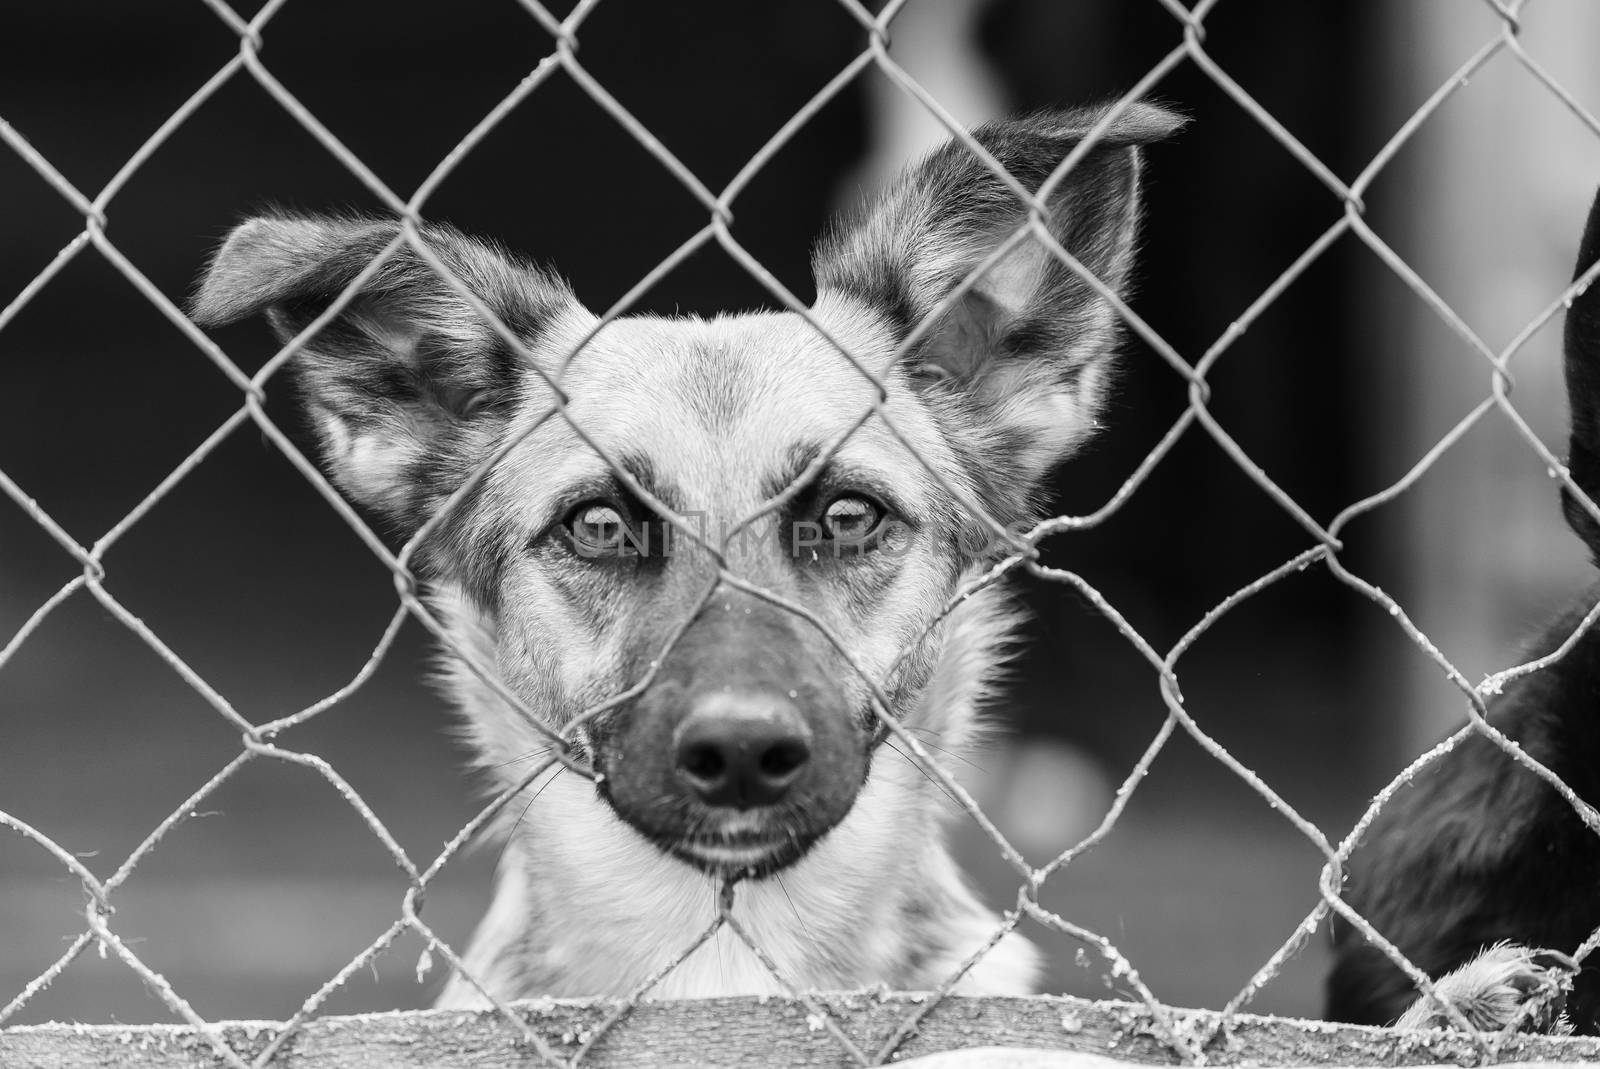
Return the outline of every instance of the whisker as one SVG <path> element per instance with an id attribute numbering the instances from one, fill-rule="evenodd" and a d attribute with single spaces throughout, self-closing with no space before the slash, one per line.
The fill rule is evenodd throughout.
<path id="1" fill-rule="evenodd" d="M 539 757 L 550 752 L 553 747 L 546 747 L 530 752 L 496 765 L 487 766 L 486 771 L 494 771 Z"/>
<path id="2" fill-rule="evenodd" d="M 967 757 L 955 751 L 945 748 L 925 739 L 918 739 L 920 745 L 939 752 L 965 764 L 974 769 L 987 775 L 991 774 L 989 770 L 971 760 Z M 943 732 L 928 728 L 911 725 L 902 725 L 905 729 L 913 731 L 920 731 L 935 737 L 942 737 Z"/>
<path id="3" fill-rule="evenodd" d="M 965 811 L 956 798 L 940 783 L 925 770 L 920 764 L 891 742 L 886 740 L 885 745 L 898 754 L 920 773 L 944 795 L 958 812 L 965 813 Z"/>
<path id="4" fill-rule="evenodd" d="M 497 871 L 512 842 L 516 831 L 537 799 L 563 772 L 567 771 L 566 766 L 559 766 L 556 771 L 531 797 L 507 833 L 506 838 L 496 862 Z"/>
<path id="5" fill-rule="evenodd" d="M 781 877 L 781 873 L 773 873 L 774 878 L 790 907 L 806 939 L 811 945 L 814 950 L 819 949 L 820 945 L 810 931 L 788 891 Z"/>
<path id="6" fill-rule="evenodd" d="M 924 740 L 919 740 L 920 744 L 926 748 L 934 750 L 962 763 L 986 775 L 990 774 L 988 769 L 976 763 L 967 757 L 959 753 Z"/>

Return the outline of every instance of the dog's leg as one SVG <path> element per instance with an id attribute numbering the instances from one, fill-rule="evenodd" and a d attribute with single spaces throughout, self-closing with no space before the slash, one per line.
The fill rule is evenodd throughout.
<path id="1" fill-rule="evenodd" d="M 1498 943 L 1470 961 L 1435 981 L 1436 998 L 1418 998 L 1394 1024 L 1401 1029 L 1449 1028 L 1454 1022 L 1438 1003 L 1446 1002 L 1479 1031 L 1513 1030 L 1566 1035 L 1573 1030 L 1564 1010 L 1578 966 L 1568 955 L 1557 951 L 1534 949 L 1511 943 Z"/>

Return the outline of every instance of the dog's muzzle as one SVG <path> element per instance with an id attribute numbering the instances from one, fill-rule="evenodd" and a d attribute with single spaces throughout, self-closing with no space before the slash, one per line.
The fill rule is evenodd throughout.
<path id="1" fill-rule="evenodd" d="M 706 806 L 744 810 L 778 805 L 804 773 L 811 758 L 812 733 L 794 701 L 770 691 L 725 691 L 701 696 L 676 731 L 673 753 L 676 774 Z"/>
<path id="2" fill-rule="evenodd" d="M 870 735 L 838 682 L 845 670 L 818 636 L 808 636 L 790 615 L 754 597 L 717 595 L 690 625 L 659 668 L 649 688 L 592 732 L 600 792 L 624 820 L 665 850 L 698 867 L 721 874 L 766 875 L 798 859 L 849 811 L 867 771 Z"/>

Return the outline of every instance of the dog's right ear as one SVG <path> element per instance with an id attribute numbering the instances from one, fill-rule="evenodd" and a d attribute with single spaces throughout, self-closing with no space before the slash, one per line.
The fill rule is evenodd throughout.
<path id="1" fill-rule="evenodd" d="M 500 429 L 522 372 L 514 352 L 463 296 L 442 279 L 409 244 L 402 244 L 333 320 L 307 341 L 292 363 L 322 443 L 326 465 L 335 482 L 352 497 L 410 528 L 419 524 L 474 466 Z M 253 218 L 232 231 L 214 258 L 194 300 L 193 317 L 203 325 L 218 325 L 263 312 L 282 343 L 296 336 L 331 304 L 398 234 L 395 221 L 278 215 Z M 426 245 L 520 340 L 531 341 L 553 318 L 578 307 L 568 288 L 557 278 L 449 227 L 431 224 L 421 228 Z"/>
<path id="2" fill-rule="evenodd" d="M 986 497 L 1005 520 L 1018 517 L 1043 475 L 1091 434 L 1107 381 L 1106 366 L 1120 322 L 1109 301 L 1030 233 L 946 310 L 908 354 L 905 368 L 960 447 L 989 475 Z M 1026 203 L 962 142 L 952 140 L 909 169 L 887 190 L 823 241 L 812 259 L 820 303 L 840 299 L 866 305 L 903 340 L 1028 220 Z M 1123 106 L 1080 161 L 1052 190 L 1047 201 L 1049 234 L 1114 294 L 1129 288 L 1140 209 L 1141 146 L 1168 137 L 1184 119 L 1149 103 Z M 990 123 L 972 130 L 972 137 L 1031 195 L 1111 109 L 1101 106 Z"/>

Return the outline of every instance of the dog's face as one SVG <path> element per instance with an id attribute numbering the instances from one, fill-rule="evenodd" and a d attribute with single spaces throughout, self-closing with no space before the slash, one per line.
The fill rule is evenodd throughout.
<path id="1" fill-rule="evenodd" d="M 627 318 L 601 325 L 556 278 L 445 227 L 424 227 L 426 245 L 465 285 L 470 301 L 403 244 L 346 308 L 305 344 L 294 362 L 334 480 L 350 495 L 413 532 L 490 459 L 496 458 L 427 539 L 419 560 L 429 579 L 469 609 L 468 638 L 512 691 L 556 727 L 632 689 L 631 698 L 585 720 L 577 738 L 593 761 L 599 795 L 632 827 L 674 855 L 710 871 L 767 873 L 794 860 L 850 811 L 881 734 L 875 692 L 894 716 L 914 706 L 939 654 L 940 610 L 993 544 L 992 531 L 959 503 L 964 496 L 1004 526 L 1028 520 L 1041 477 L 1092 432 L 1117 326 L 1110 304 L 1030 236 L 953 300 L 952 291 L 1026 220 L 1025 206 L 963 147 L 950 144 L 929 157 L 818 247 L 814 326 L 792 312 L 703 319 Z M 272 216 L 241 225 L 217 256 L 196 304 L 200 320 L 221 323 L 263 309 L 285 341 L 306 328 L 397 234 L 395 223 Z M 1171 132 L 1173 117 L 1141 105 L 1128 110 L 1051 195 L 1050 234 L 1113 291 L 1125 287 L 1138 216 L 1138 145 Z M 1082 112 L 990 125 L 975 136 L 1026 189 L 1035 189 L 1101 114 Z M 500 765 L 545 745 L 521 722 L 480 702 L 467 711 L 485 765 Z M 489 309 L 519 341 L 512 347 L 474 305 Z M 898 357 L 909 332 L 935 312 L 930 330 Z M 839 353 L 841 346 L 882 380 L 880 389 Z"/>

